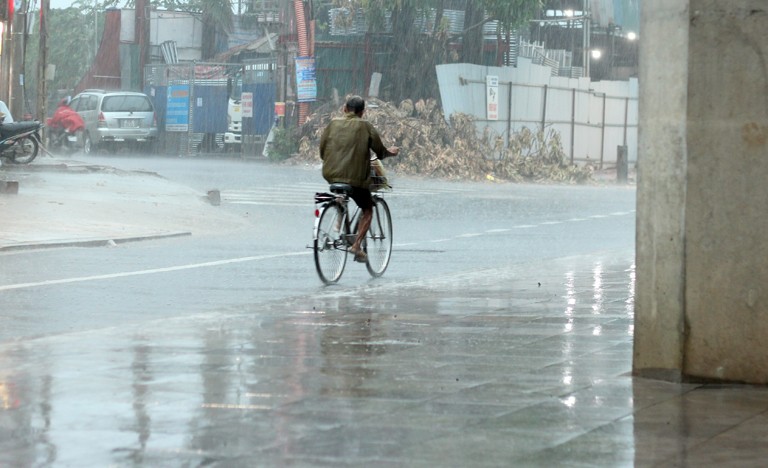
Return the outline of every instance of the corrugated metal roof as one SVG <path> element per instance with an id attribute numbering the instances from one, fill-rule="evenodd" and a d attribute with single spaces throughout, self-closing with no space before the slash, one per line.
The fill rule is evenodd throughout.
<path id="1" fill-rule="evenodd" d="M 279 39 L 279 35 L 275 33 L 269 33 L 269 34 L 254 41 L 238 46 L 232 48 L 215 56 L 212 60 L 213 62 L 226 63 L 230 62 L 232 58 L 243 53 L 249 52 L 261 54 L 268 54 L 274 51 L 275 45 Z"/>

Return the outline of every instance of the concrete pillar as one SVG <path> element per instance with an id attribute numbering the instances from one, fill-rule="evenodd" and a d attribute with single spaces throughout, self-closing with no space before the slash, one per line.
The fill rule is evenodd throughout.
<path id="1" fill-rule="evenodd" d="M 641 5 L 640 108 L 637 226 L 637 282 L 633 373 L 637 375 L 674 380 L 717 380 L 768 384 L 768 203 L 768 3 L 763 0 L 644 0 Z"/>

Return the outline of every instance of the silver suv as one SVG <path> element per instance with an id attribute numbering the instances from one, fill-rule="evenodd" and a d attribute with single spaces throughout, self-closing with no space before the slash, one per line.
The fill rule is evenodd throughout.
<path id="1" fill-rule="evenodd" d="M 152 152 L 152 147 L 157 138 L 158 133 L 154 108 L 152 101 L 146 94 L 136 92 L 120 91 L 86 90 L 74 97 L 69 105 L 83 118 L 85 125 L 85 130 L 83 134 L 83 151 L 87 154 L 97 149 L 103 148 L 116 151 L 122 146 L 135 146 L 143 151 Z"/>

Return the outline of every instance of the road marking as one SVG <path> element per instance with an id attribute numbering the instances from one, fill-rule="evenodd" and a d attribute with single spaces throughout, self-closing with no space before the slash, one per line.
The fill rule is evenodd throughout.
<path id="1" fill-rule="evenodd" d="M 309 255 L 312 251 L 302 251 L 270 255 L 252 256 L 168 267 L 107 274 L 24 283 L 5 285 L 0 285 L 0 291 L 4 291 L 54 285 L 67 284 L 98 280 L 112 279 L 144 275 L 179 271 L 241 263 L 297 256 Z M 476 237 L 491 233 L 509 232 L 515 229 L 529 229 L 543 226 L 564 223 L 560 221 L 547 221 L 536 225 L 517 225 L 510 228 L 489 230 L 484 233 L 467 233 L 458 235 L 452 238 L 446 238 L 423 241 L 433 243 L 448 242 L 456 239 Z M 610 213 L 610 216 L 616 216 L 631 215 L 634 211 Z M 419 245 L 419 242 L 393 244 L 397 247 Z M 573 218 L 564 222 L 572 222 L 587 221 L 589 218 Z M 605 217 L 601 215 L 595 215 L 591 218 Z"/>
<path id="2" fill-rule="evenodd" d="M 277 202 L 284 201 L 292 198 L 283 196 L 274 196 L 266 195 L 257 197 L 243 196 L 236 196 L 226 195 L 225 200 L 233 202 L 238 202 L 258 200 L 263 201 Z M 315 202 L 314 201 L 311 196 L 309 197 L 304 196 L 300 198 L 307 203 L 311 204 Z"/>
<path id="3" fill-rule="evenodd" d="M 255 205 L 278 206 L 301 207 L 305 207 L 312 206 L 312 203 L 301 203 L 279 202 L 255 201 L 228 201 L 229 204 L 248 205 Z"/>
<path id="4" fill-rule="evenodd" d="M 327 187 L 313 183 L 306 182 L 295 185 L 279 185 L 266 188 L 227 190 L 221 190 L 221 199 L 223 203 L 237 205 L 268 205 L 297 207 L 314 205 L 314 193 L 327 192 Z M 385 198 L 394 197 L 406 197 L 443 194 L 466 193 L 472 192 L 472 189 L 432 188 L 423 189 L 414 187 L 398 186 L 396 190 L 384 192 Z"/>
<path id="5" fill-rule="evenodd" d="M 83 282 L 97 280 L 111 279 L 160 273 L 179 271 L 240 263 L 273 259 L 286 257 L 307 255 L 311 252 L 297 252 L 268 255 L 243 257 L 207 262 L 168 267 L 98 275 L 35 282 L 15 284 L 0 286 L 0 291 L 29 288 L 43 286 L 65 284 Z"/>
<path id="6" fill-rule="evenodd" d="M 246 410 L 272 410 L 274 407 L 267 405 L 240 404 L 213 403 L 205 403 L 200 406 L 207 409 L 223 409 Z"/>

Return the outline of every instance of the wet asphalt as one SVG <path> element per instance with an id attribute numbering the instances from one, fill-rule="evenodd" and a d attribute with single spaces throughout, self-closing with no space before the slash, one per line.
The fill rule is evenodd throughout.
<path id="1" fill-rule="evenodd" d="M 554 259 L 395 284 L 372 283 L 349 290 L 328 289 L 311 296 L 254 304 L 251 310 L 223 311 L 0 343 L 0 466 L 452 466 L 763 466 L 766 455 L 768 389 L 748 386 L 678 384 L 631 377 L 635 275 L 633 251 L 612 251 Z M 157 181 L 150 204 L 126 185 L 114 194 L 125 206 L 118 219 L 105 218 L 87 196 L 49 203 L 45 176 L 22 180 L 18 195 L 0 195 L 0 209 L 14 222 L 0 230 L 0 260 L 16 248 L 34 248 L 34 244 L 97 242 L 104 239 L 183 235 L 189 219 L 207 204 L 197 193 Z M 39 215 L 78 220 L 63 227 L 42 229 Z M 86 169 L 65 163 L 73 173 Z M 0 172 L 7 180 L 14 172 Z"/>

